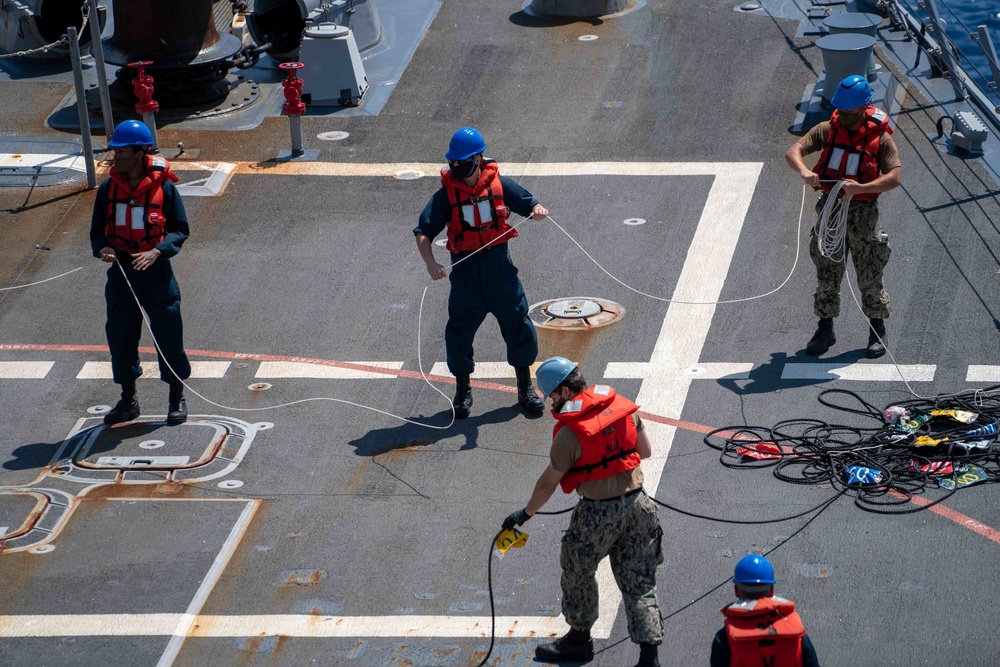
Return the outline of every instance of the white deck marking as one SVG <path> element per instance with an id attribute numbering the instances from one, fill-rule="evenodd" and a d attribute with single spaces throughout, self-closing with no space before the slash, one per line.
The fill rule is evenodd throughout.
<path id="1" fill-rule="evenodd" d="M 715 176 L 672 298 L 678 300 L 708 302 L 719 300 L 736 246 L 763 164 L 759 163 L 597 163 L 503 164 L 504 172 L 512 176 L 600 175 Z M 651 413 L 679 420 L 695 374 L 663 372 L 667 369 L 711 368 L 698 362 L 715 313 L 715 305 L 669 305 L 648 365 L 632 367 L 643 382 L 636 402 Z M 331 617 L 333 626 L 347 627 L 346 636 L 364 636 L 365 632 L 377 632 L 379 637 L 484 637 L 490 630 L 490 617 L 429 616 L 425 617 L 384 616 L 378 617 Z M 160 615 L 131 615 L 83 616 L 0 616 L 0 636 L 40 636 L 41 631 L 56 636 L 86 632 L 87 636 L 120 633 L 152 634 Z M 166 616 L 177 621 L 171 645 L 174 657 L 184 639 L 178 635 L 200 636 L 216 627 L 239 636 L 286 633 L 297 628 L 305 636 L 331 636 L 319 633 L 333 631 L 321 625 L 322 617 L 308 616 L 309 622 L 294 621 L 295 616 L 247 616 L 197 617 L 192 605 L 187 614 Z M 237 167 L 236 173 L 261 173 L 269 175 L 390 176 L 401 169 L 418 169 L 433 176 L 442 165 L 371 165 L 324 163 L 285 163 L 260 170 L 245 162 Z M 622 600 L 606 558 L 597 574 L 600 600 L 599 619 L 591 631 L 594 638 L 608 639 Z M 654 455 L 642 463 L 647 490 L 656 491 L 677 428 L 646 420 Z M 517 637 L 562 634 L 568 629 L 561 617 L 498 617 L 497 636 Z M 242 625 L 244 621 L 263 624 L 252 628 Z M 90 623 L 93 618 L 109 618 L 104 622 Z M 171 664 L 161 659 L 160 667 Z"/>
<path id="2" fill-rule="evenodd" d="M 970 365 L 967 370 L 966 381 L 971 382 L 986 382 L 995 383 L 1000 382 L 1000 366 L 992 365 Z"/>
<path id="3" fill-rule="evenodd" d="M 786 363 L 783 369 L 781 378 L 787 380 L 805 379 L 810 380 L 841 380 L 879 382 L 900 382 L 904 376 L 907 381 L 921 381 L 928 382 L 933 380 L 936 369 L 936 365 L 906 365 L 863 363 L 840 364 L 836 363 Z"/>
<path id="4" fill-rule="evenodd" d="M 761 169 L 762 163 L 725 163 L 712 165 L 713 182 L 672 297 L 678 301 L 714 302 L 720 297 Z M 680 419 L 693 376 L 669 371 L 699 366 L 700 357 L 716 309 L 716 305 L 690 305 L 671 303 L 668 307 L 636 401 L 645 410 L 664 417 Z M 591 632 L 596 638 L 609 638 L 622 599 L 610 569 L 609 561 L 605 558 L 598 569 L 599 617 Z M 677 428 L 647 420 L 645 424 L 653 447 L 652 457 L 642 462 L 646 490 L 655 494 Z"/>
<path id="5" fill-rule="evenodd" d="M 206 361 L 191 361 L 191 378 L 214 379 L 223 378 L 232 362 Z M 111 362 L 92 362 L 85 362 L 76 379 L 113 379 Z M 141 379 L 159 379 L 159 367 L 157 361 L 144 361 L 140 362 L 143 372 Z"/>
<path id="6" fill-rule="evenodd" d="M 175 171 L 188 171 L 195 170 L 208 172 L 209 176 L 176 185 L 178 192 L 183 196 L 216 196 L 221 195 L 228 184 L 237 166 L 233 163 L 221 162 L 203 163 L 199 162 L 179 163 L 173 162 L 170 167 Z M 183 168 L 177 169 L 183 163 Z"/>
<path id="7" fill-rule="evenodd" d="M 0 379 L 44 379 L 53 366 L 55 362 L 51 361 L 4 361 L 0 363 Z"/>
<path id="8" fill-rule="evenodd" d="M 693 379 L 748 379 L 754 363 L 700 363 L 693 366 L 669 369 L 663 368 L 658 369 L 658 374 L 673 374 L 679 377 L 689 377 Z M 605 379 L 644 379 L 650 376 L 652 371 L 651 364 L 647 362 L 612 362 L 607 365 L 604 375 Z"/>
<path id="9" fill-rule="evenodd" d="M 186 614 L 112 614 L 60 615 L 37 615 L 0 616 L 0 637 L 119 636 L 173 636 L 180 623 L 190 621 L 189 637 L 242 637 L 282 635 L 292 637 L 475 637 L 488 638 L 491 626 L 489 617 L 441 616 L 354 616 L 348 617 L 295 614 L 223 616 L 190 616 Z M 522 638 L 559 636 L 569 629 L 560 617 L 527 617 L 497 616 L 496 621 L 497 636 Z"/>
<path id="10" fill-rule="evenodd" d="M 85 170 L 82 153 L 69 155 L 62 153 L 57 154 L 45 153 L 0 153 L 0 168 L 31 168 L 38 167 Z"/>
<path id="11" fill-rule="evenodd" d="M 186 612 L 177 620 L 170 640 L 156 667 L 170 667 L 175 659 L 195 623 L 197 617 L 222 572 L 231 558 L 253 516 L 260 504 L 260 500 L 246 500 L 246 506 L 240 515 L 189 605 Z"/>
<path id="12" fill-rule="evenodd" d="M 505 362 L 484 362 L 476 361 L 475 370 L 470 377 L 476 379 L 498 379 L 515 378 L 515 369 L 509 364 Z M 448 369 L 446 362 L 436 362 L 433 366 L 429 374 L 450 377 L 451 373 Z"/>
<path id="13" fill-rule="evenodd" d="M 317 364 L 297 362 L 265 362 L 260 363 L 255 378 L 311 378 L 334 379 L 388 379 L 397 377 L 396 375 L 363 371 L 347 368 Z M 367 366 L 397 370 L 401 369 L 405 362 L 357 361 L 352 363 Z"/>
<path id="14" fill-rule="evenodd" d="M 577 176 L 600 175 L 641 176 L 718 176 L 729 178 L 741 171 L 753 170 L 759 174 L 760 163 L 664 162 L 586 162 L 564 163 L 531 163 L 501 162 L 500 167 L 504 175 L 513 177 L 526 176 Z M 236 163 L 235 173 L 271 176 L 383 177 L 389 178 L 401 171 L 420 171 L 427 178 L 438 179 L 441 169 L 446 167 L 446 163 L 351 163 L 329 162 L 301 162 L 269 163 L 264 167 L 252 162 Z M 194 168 L 185 163 L 176 162 L 171 164 L 172 169 L 179 171 Z"/>

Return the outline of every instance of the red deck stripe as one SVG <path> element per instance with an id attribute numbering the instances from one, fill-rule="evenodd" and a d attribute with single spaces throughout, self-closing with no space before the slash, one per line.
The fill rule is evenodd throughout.
<path id="1" fill-rule="evenodd" d="M 420 372 L 389 369 L 333 360 L 292 356 L 189 349 L 188 354 L 192 356 L 241 360 L 307 363 L 417 379 L 424 379 Z M 1000 545 L 1000 531 L 995 529 L 953 509 L 938 504 L 928 508 L 928 510 Z M 23 344 L 0 344 L 0 351 L 33 351 L 108 352 L 108 347 L 101 345 Z M 706 434 L 716 429 L 709 426 L 639 411 L 640 416 L 644 419 L 689 431 Z M 515 386 L 473 379 L 471 386 L 516 394 Z M 454 384 L 454 377 L 427 374 L 427 380 Z M 913 496 L 909 501 L 923 508 L 932 502 L 919 496 Z M 140 353 L 157 354 L 154 347 L 139 347 Z M 717 435 L 728 438 L 733 434 L 724 430 Z"/>

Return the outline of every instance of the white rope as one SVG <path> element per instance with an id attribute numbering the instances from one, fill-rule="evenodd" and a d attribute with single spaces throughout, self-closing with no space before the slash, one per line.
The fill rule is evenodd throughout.
<path id="1" fill-rule="evenodd" d="M 25 288 L 48 282 L 65 276 L 80 270 L 84 267 L 77 267 L 77 268 L 55 276 L 35 282 L 22 285 L 0 288 L 0 291 L 6 291 Z"/>
<path id="2" fill-rule="evenodd" d="M 832 188 L 820 213 L 815 228 L 819 254 L 835 262 L 846 263 L 846 237 L 849 208 L 852 198 L 850 194 L 839 195 L 845 181 L 837 181 Z"/>
<path id="3" fill-rule="evenodd" d="M 196 390 L 184 380 L 180 379 L 165 356 L 153 330 L 147 314 L 136 294 L 133 287 L 120 263 L 116 262 L 139 308 L 146 326 L 152 338 L 155 347 L 169 370 L 189 391 L 211 405 L 226 410 L 240 412 L 254 412 L 278 409 L 316 401 L 326 401 L 342 403 L 388 416 L 410 424 L 438 430 L 446 430 L 450 428 L 455 420 L 454 408 L 449 401 L 452 418 L 446 426 L 437 426 L 409 419 L 380 409 L 339 398 L 327 397 L 315 397 L 297 400 L 270 406 L 264 406 L 252 408 L 242 408 L 225 405 L 211 400 Z M 430 382 L 423 370 L 420 354 L 420 337 L 424 297 L 422 295 L 418 319 L 417 341 L 418 351 L 418 362 L 421 374 L 425 382 L 448 401 L 448 397 Z"/>
<path id="4" fill-rule="evenodd" d="M 686 301 L 670 299 L 665 297 L 654 295 L 644 292 L 629 285 L 612 274 L 602 265 L 564 228 L 550 216 L 546 217 L 581 250 L 600 270 L 613 280 L 630 291 L 653 300 L 669 303 L 674 303 L 688 305 L 714 305 L 738 303 L 767 297 L 777 292 L 786 285 L 794 273 L 799 259 L 801 240 L 801 233 L 806 191 L 804 184 L 797 229 L 795 257 L 791 268 L 785 279 L 775 288 L 768 292 L 753 296 L 736 299 L 716 301 Z"/>

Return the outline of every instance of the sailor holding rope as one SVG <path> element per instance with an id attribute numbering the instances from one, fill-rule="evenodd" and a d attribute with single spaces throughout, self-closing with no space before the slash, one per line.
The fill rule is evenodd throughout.
<path id="1" fill-rule="evenodd" d="M 841 81 L 831 101 L 835 109 L 829 121 L 820 123 L 792 145 L 785 154 L 786 162 L 809 186 L 824 192 L 817 205 L 817 213 L 823 212 L 832 189 L 840 182 L 841 204 L 846 203 L 846 229 L 831 230 L 846 241 L 846 249 L 853 258 L 864 315 L 870 319 L 867 357 L 877 358 L 885 354 L 886 331 L 884 321 L 890 315 L 889 296 L 883 286 L 883 272 L 891 252 L 886 235 L 882 233 L 877 204 L 877 196 L 900 185 L 900 161 L 887 114 L 870 103 L 874 94 L 865 77 L 853 74 Z M 805 351 L 814 356 L 824 354 L 836 341 L 832 320 L 840 314 L 840 287 L 846 268 L 846 252 L 830 255 L 821 251 L 816 228 L 811 232 L 810 253 L 817 270 L 817 289 L 814 296 L 814 310 L 820 322 Z M 803 161 L 804 156 L 822 150 L 819 161 L 814 169 L 809 169 Z"/>

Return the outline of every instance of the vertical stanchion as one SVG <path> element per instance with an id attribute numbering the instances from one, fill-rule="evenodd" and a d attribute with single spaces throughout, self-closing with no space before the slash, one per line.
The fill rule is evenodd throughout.
<path id="1" fill-rule="evenodd" d="M 88 183 L 88 189 L 93 189 L 97 187 L 96 175 L 89 118 L 86 102 L 78 32 L 76 27 L 70 26 L 67 31 L 67 35 L 70 47 L 76 93 L 78 114 L 80 123 L 82 143 Z"/>
<path id="2" fill-rule="evenodd" d="M 977 28 L 978 41 L 985 54 L 994 80 L 987 85 L 996 93 L 1000 93 L 1000 61 L 998 61 L 997 53 L 993 44 L 992 39 L 985 25 L 979 25 Z"/>
<path id="3" fill-rule="evenodd" d="M 88 0 L 90 29 L 97 73 L 97 80 L 106 136 L 106 142 L 111 140 L 114 127 L 114 123 L 103 51 L 103 45 L 101 39 L 101 30 L 99 12 L 97 0 Z"/>
<path id="4" fill-rule="evenodd" d="M 955 92 L 957 100 L 965 100 L 966 96 L 963 78 L 959 70 L 951 49 L 951 45 L 946 33 L 947 23 L 940 17 L 935 0 L 924 0 L 924 8 L 928 15 L 930 22 L 928 27 L 938 44 L 938 54 L 946 67 L 945 77 L 948 78 Z"/>

